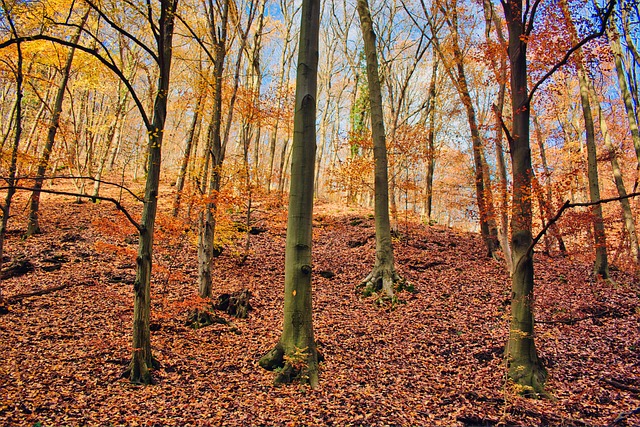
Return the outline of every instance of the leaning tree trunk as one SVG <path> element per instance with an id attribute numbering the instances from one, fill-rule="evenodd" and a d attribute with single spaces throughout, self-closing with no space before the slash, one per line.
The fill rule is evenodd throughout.
<path id="1" fill-rule="evenodd" d="M 364 280 L 361 285 L 365 287 L 365 293 L 382 292 L 385 297 L 392 299 L 394 295 L 394 284 L 402 280 L 395 270 L 393 249 L 391 239 L 391 230 L 389 214 L 389 186 L 387 162 L 387 153 L 384 124 L 381 87 L 378 69 L 378 63 L 376 43 L 369 6 L 367 0 L 358 0 L 357 6 L 364 43 L 369 91 L 375 170 L 374 175 L 375 209 L 376 251 L 375 263 L 372 271 Z"/>
<path id="2" fill-rule="evenodd" d="M 150 339 L 150 287 L 152 263 L 152 253 L 161 163 L 161 151 L 167 110 L 172 52 L 172 41 L 177 0 L 162 0 L 161 12 L 159 26 L 159 34 L 157 38 L 158 48 L 158 63 L 159 69 L 158 88 L 153 109 L 153 117 L 151 125 L 148 129 L 148 162 L 149 168 L 146 182 L 144 204 L 140 227 L 138 252 L 136 260 L 136 278 L 134 284 L 134 312 L 132 336 L 132 358 L 128 369 L 131 382 L 147 384 L 152 383 L 151 372 L 154 361 L 152 357 Z"/>
<path id="3" fill-rule="evenodd" d="M 0 225 L 0 269 L 2 268 L 4 249 L 4 243 L 10 214 L 12 199 L 15 193 L 18 154 L 22 131 L 22 125 L 23 77 L 23 56 L 21 43 L 17 43 L 16 47 L 17 53 L 16 76 L 16 97 L 14 110 L 15 118 L 15 127 L 9 171 L 9 175 L 6 180 L 7 188 L 4 205 L 0 206 L 2 217 Z M 17 39 L 17 33 L 12 18 L 7 15 L 13 34 Z M 2 287 L 0 287 L 0 305 L 3 301 Z M 5 0 L 2 4 L 6 12 L 7 10 Z"/>
<path id="4" fill-rule="evenodd" d="M 318 355 L 314 338 L 312 319 L 311 253 L 312 239 L 312 221 L 315 159 L 316 151 L 316 107 L 320 0 L 303 0 L 297 76 L 292 159 L 285 261 L 285 291 L 283 331 L 280 339 L 274 348 L 261 359 L 259 363 L 263 368 L 271 370 L 281 368 L 275 382 L 289 382 L 296 379 L 316 387 L 318 383 Z"/>
<path id="5" fill-rule="evenodd" d="M 584 61 L 581 49 L 576 50 L 576 61 L 578 69 L 578 76 L 580 91 L 580 96 L 585 127 L 588 167 L 588 183 L 590 199 L 591 202 L 596 202 L 600 200 L 600 194 L 597 159 L 595 136 L 595 129 L 589 96 L 589 89 Z M 600 275 L 605 279 L 609 277 L 607 247 L 605 231 L 602 208 L 602 204 L 596 204 L 592 209 L 592 219 L 594 231 L 595 258 L 594 267 L 594 274 Z M 566 0 L 560 2 L 564 17 L 569 28 L 572 44 L 576 44 L 578 40 L 577 32 L 572 20 Z"/>
<path id="6" fill-rule="evenodd" d="M 630 252 L 633 257 L 636 266 L 634 271 L 638 272 L 640 267 L 640 251 L 634 218 L 630 202 L 627 193 L 622 173 L 622 171 L 615 148 L 612 142 L 607 123 L 601 108 L 600 103 L 590 78 L 587 82 L 593 106 L 598 117 L 601 131 L 609 156 L 616 187 L 620 200 L 623 218 L 629 239 Z"/>
<path id="7" fill-rule="evenodd" d="M 37 168 L 36 175 L 33 185 L 34 190 L 31 197 L 26 236 L 27 237 L 40 233 L 39 216 L 39 211 L 40 191 L 44 183 L 44 177 L 49 165 L 49 160 L 53 149 L 62 111 L 64 97 L 69 77 L 75 51 L 75 47 L 71 47 L 62 74 L 62 78 L 56 96 L 48 129 L 47 139 Z M 80 38 L 82 30 L 89 13 L 87 11 L 78 29 L 71 40 L 72 44 L 77 44 Z"/>
<path id="8" fill-rule="evenodd" d="M 511 317 L 509 337 L 505 351 L 508 364 L 508 376 L 511 381 L 520 386 L 525 394 L 535 394 L 544 393 L 544 385 L 546 378 L 546 371 L 538 357 L 534 340 L 533 294 L 534 280 L 533 251 L 529 250 L 532 242 L 531 167 L 531 156 L 529 135 L 530 103 L 527 83 L 526 40 L 522 15 L 522 0 L 509 0 L 503 3 L 509 35 L 508 49 L 511 72 L 512 113 L 513 113 L 510 143 L 513 177 L 512 218 L 511 222 L 512 238 L 512 284 Z"/>
<path id="9" fill-rule="evenodd" d="M 624 103 L 626 115 L 635 150 L 637 163 L 637 169 L 640 173 L 640 133 L 638 125 L 638 118 L 635 112 L 632 96 L 626 81 L 625 71 L 622 60 L 622 48 L 620 40 L 620 36 L 617 30 L 615 22 L 611 22 L 607 27 L 607 33 L 611 50 L 614 56 L 614 60 L 616 68 L 616 72 L 622 99 Z"/>

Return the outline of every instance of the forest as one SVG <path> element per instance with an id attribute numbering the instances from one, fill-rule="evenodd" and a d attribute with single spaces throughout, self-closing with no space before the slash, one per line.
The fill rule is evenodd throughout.
<path id="1" fill-rule="evenodd" d="M 640 8 L 634 0 L 398 0 L 0 0 L 0 422 L 4 425 L 526 425 L 640 425 L 640 248 L 636 228 L 640 199 L 639 71 Z"/>

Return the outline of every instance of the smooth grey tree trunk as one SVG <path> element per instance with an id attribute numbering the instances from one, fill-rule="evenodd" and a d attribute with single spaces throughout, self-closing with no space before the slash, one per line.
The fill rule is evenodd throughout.
<path id="1" fill-rule="evenodd" d="M 285 261 L 285 290 L 283 332 L 276 346 L 258 362 L 263 368 L 271 370 L 280 368 L 276 383 L 289 382 L 295 379 L 308 384 L 315 388 L 318 384 L 318 355 L 314 338 L 312 319 L 312 224 L 314 181 L 314 169 L 316 157 L 316 110 L 320 0 L 303 0 L 302 9 L 296 89 L 293 144 Z"/>
<path id="2" fill-rule="evenodd" d="M 367 67 L 367 76 L 371 114 L 371 121 L 375 169 L 374 174 L 376 250 L 375 262 L 372 271 L 363 281 L 361 285 L 365 287 L 365 293 L 381 292 L 385 297 L 390 299 L 394 298 L 394 284 L 401 280 L 395 269 L 393 249 L 391 239 L 391 227 L 389 213 L 389 187 L 386 139 L 385 135 L 381 87 L 379 73 L 376 42 L 369 6 L 367 0 L 357 0 L 357 6 L 364 43 L 364 47 Z"/>

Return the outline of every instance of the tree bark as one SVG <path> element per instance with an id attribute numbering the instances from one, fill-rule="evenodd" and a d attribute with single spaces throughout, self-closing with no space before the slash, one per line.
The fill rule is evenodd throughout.
<path id="1" fill-rule="evenodd" d="M 578 77 L 580 90 L 580 94 L 586 137 L 585 139 L 587 151 L 588 171 L 588 182 L 590 201 L 593 202 L 600 200 L 600 194 L 595 135 L 595 129 L 589 96 L 588 78 L 587 76 L 581 49 L 576 50 L 576 61 L 578 69 Z M 607 247 L 605 230 L 603 217 L 602 206 L 598 204 L 592 208 L 592 221 L 594 232 L 595 258 L 594 267 L 594 274 L 600 275 L 605 279 L 609 278 Z M 572 44 L 576 44 L 578 40 L 577 32 L 573 23 L 566 0 L 560 0 L 560 4 L 566 21 L 568 26 Z"/>
<path id="2" fill-rule="evenodd" d="M 172 216 L 177 218 L 179 211 L 187 173 L 187 171 L 193 150 L 194 142 L 198 140 L 200 135 L 201 119 L 201 109 L 205 95 L 205 90 L 203 83 L 197 85 L 198 94 L 196 96 L 196 101 L 191 122 L 185 143 L 184 151 L 180 169 L 176 183 L 176 194 L 174 200 L 172 211 Z"/>
<path id="3" fill-rule="evenodd" d="M 41 189 L 44 183 L 44 177 L 49 165 L 50 156 L 53 149 L 62 111 L 63 102 L 74 56 L 75 51 L 75 47 L 71 47 L 62 73 L 62 78 L 55 99 L 46 142 L 37 168 L 35 180 L 33 186 L 36 190 L 33 191 L 31 198 L 26 235 L 28 237 L 41 232 L 39 222 L 39 210 L 40 192 L 37 190 Z M 76 45 L 80 38 L 82 30 L 90 12 L 86 12 L 78 29 L 72 38 L 71 42 Z"/>
<path id="4" fill-rule="evenodd" d="M 426 164 L 425 191 L 426 195 L 425 202 L 425 216 L 428 224 L 430 224 L 432 219 L 433 191 L 433 184 L 436 162 L 436 150 L 435 146 L 436 130 L 435 131 L 436 123 L 437 91 L 436 90 L 437 74 L 439 62 L 435 54 L 435 47 L 432 70 L 432 74 L 430 80 L 428 98 L 429 102 L 428 107 L 428 126 L 426 154 Z"/>
<path id="5" fill-rule="evenodd" d="M 23 114 L 22 110 L 24 73 L 23 72 L 23 55 L 21 43 L 17 43 L 17 61 L 15 74 L 16 80 L 16 98 L 13 111 L 15 119 L 15 128 L 10 162 L 8 179 L 6 180 L 8 188 L 4 203 L 1 207 L 2 219 L 0 223 L 0 271 L 2 268 L 4 249 L 4 243 L 10 214 L 12 199 L 16 191 L 15 187 L 16 183 L 17 165 L 22 129 L 22 119 Z M 11 13 L 10 9 L 7 9 L 6 1 L 2 0 L 2 5 L 14 37 L 18 37 Z M 0 305 L 3 301 L 2 287 L 0 287 Z"/>
<path id="6" fill-rule="evenodd" d="M 630 251 L 636 265 L 636 272 L 640 267 L 640 251 L 634 218 L 629 199 L 626 197 L 627 193 L 623 177 L 616 150 L 612 142 L 607 123 L 601 108 L 599 100 L 592 83 L 589 78 L 587 82 L 592 103 L 599 122 L 601 132 L 609 156 L 615 183 L 618 194 L 621 198 L 620 201 L 624 223 L 628 234 L 629 240 Z"/>
<path id="7" fill-rule="evenodd" d="M 610 47 L 613 53 L 616 70 L 621 96 L 623 101 L 632 138 L 635 150 L 637 163 L 636 170 L 636 184 L 640 176 L 640 133 L 638 125 L 638 119 L 635 113 L 632 96 L 627 85 L 624 67 L 622 61 L 622 49 L 620 40 L 620 36 L 615 25 L 615 22 L 611 22 L 607 27 L 607 31 Z"/>
<path id="8" fill-rule="evenodd" d="M 527 81 L 527 61 L 526 57 L 527 41 L 521 0 L 507 0 L 503 5 L 509 34 L 508 41 L 508 50 L 511 73 L 510 83 L 512 98 L 512 132 L 509 140 L 513 173 L 513 196 L 511 225 L 512 235 L 512 258 L 513 268 L 512 277 L 511 318 L 508 342 L 505 351 L 507 358 L 509 379 L 520 387 L 524 394 L 538 395 L 544 392 L 544 385 L 546 378 L 546 371 L 538 357 L 534 339 L 533 295 L 534 283 L 533 255 L 529 250 L 532 240 L 531 173 L 530 131 L 529 126 L 530 113 L 529 96 Z"/>
<path id="9" fill-rule="evenodd" d="M 367 0 L 357 0 L 357 6 L 364 43 L 367 68 L 367 78 L 369 91 L 375 170 L 374 175 L 375 209 L 376 251 L 375 263 L 372 272 L 362 281 L 366 293 L 382 292 L 386 298 L 393 299 L 395 283 L 401 280 L 395 269 L 393 250 L 391 239 L 391 228 L 389 214 L 389 184 L 387 162 L 387 151 L 385 135 L 381 88 L 379 75 L 376 42 L 369 6 Z"/>
<path id="10" fill-rule="evenodd" d="M 148 130 L 148 159 L 149 169 L 146 182 L 144 204 L 141 221 L 141 230 L 139 234 L 139 244 L 136 262 L 136 278 L 134 284 L 134 311 L 132 337 L 132 359 L 128 370 L 130 382 L 148 384 L 152 382 L 150 371 L 154 365 L 151 351 L 150 334 L 150 314 L 151 300 L 150 287 L 152 263 L 152 255 L 161 163 L 161 153 L 168 102 L 174 23 L 178 0 L 161 0 L 161 8 L 158 26 L 157 49 L 159 74 L 157 91 L 153 108 L 153 119 Z"/>
<path id="11" fill-rule="evenodd" d="M 311 253 L 312 245 L 312 223 L 315 157 L 316 153 L 316 111 L 319 25 L 320 7 L 320 0 L 303 0 L 296 86 L 296 96 L 292 160 L 285 262 L 285 290 L 283 331 L 280 339 L 273 350 L 259 360 L 260 365 L 266 369 L 282 368 L 275 382 L 289 382 L 295 379 L 310 384 L 314 389 L 318 384 L 318 355 L 314 338 L 312 319 Z"/>

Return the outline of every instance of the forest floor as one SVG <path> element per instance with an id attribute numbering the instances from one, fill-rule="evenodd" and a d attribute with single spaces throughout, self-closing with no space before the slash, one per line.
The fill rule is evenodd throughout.
<path id="1" fill-rule="evenodd" d="M 280 209 L 257 213 L 260 234 L 251 236 L 251 252 L 243 266 L 232 239 L 215 263 L 214 295 L 249 288 L 253 309 L 245 320 L 222 315 L 234 325 L 217 324 L 195 330 L 185 324 L 189 311 L 206 303 L 198 298 L 195 237 L 162 212 L 158 219 L 152 290 L 152 347 L 161 367 L 153 372 L 155 385 L 138 387 L 119 377 L 129 360 L 137 238 L 134 230 L 109 202 L 75 204 L 70 197 L 43 195 L 41 223 L 44 233 L 22 241 L 26 196 L 17 198 L 7 240 L 5 266 L 22 259 L 28 273 L 0 281 L 9 312 L 0 313 L 0 425 L 90 426 L 107 425 L 288 425 L 407 425 L 640 425 L 640 286 L 626 273 L 613 271 L 614 283 L 593 279 L 590 264 L 567 257 L 536 255 L 536 344 L 548 374 L 547 388 L 553 399 L 521 398 L 505 380 L 503 349 L 508 333 L 510 283 L 501 262 L 486 258 L 480 236 L 439 227 L 404 223 L 394 244 L 398 270 L 415 286 L 417 293 L 401 292 L 404 303 L 389 311 L 375 307 L 370 299 L 362 299 L 354 289 L 372 267 L 375 246 L 373 218 L 364 211 L 318 204 L 314 221 L 314 331 L 325 357 L 318 390 L 299 385 L 273 386 L 274 374 L 261 369 L 256 361 L 278 341 L 282 322 L 286 213 Z M 61 286 L 60 290 L 37 296 L 19 297 L 27 293 Z"/>

